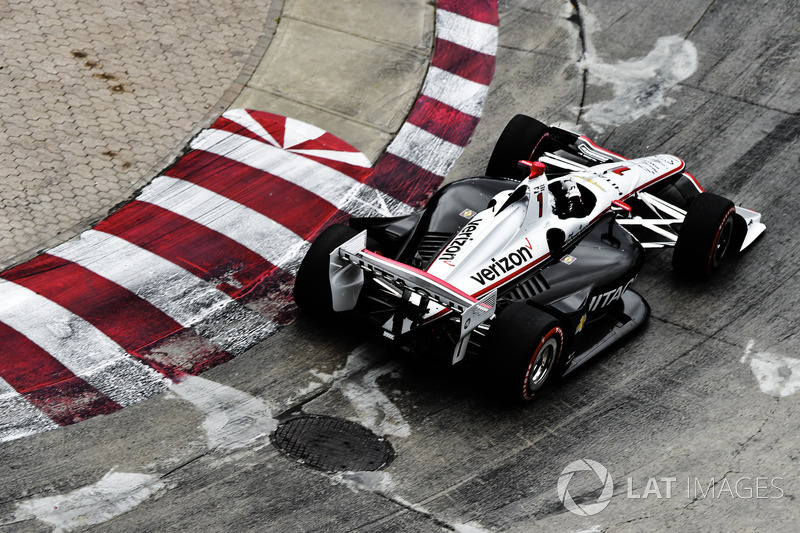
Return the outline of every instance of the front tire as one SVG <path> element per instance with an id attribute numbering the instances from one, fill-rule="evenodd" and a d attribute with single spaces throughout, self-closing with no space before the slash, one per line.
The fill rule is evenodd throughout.
<path id="1" fill-rule="evenodd" d="M 522 114 L 518 114 L 510 120 L 500 136 L 494 148 L 486 170 L 486 175 L 490 177 L 501 177 L 519 180 L 522 173 L 517 166 L 518 161 L 530 159 L 536 147 L 549 130 L 548 126 L 537 120 Z"/>
<path id="2" fill-rule="evenodd" d="M 680 229 L 673 254 L 673 267 L 675 271 L 688 277 L 701 278 L 710 276 L 732 254 L 735 247 L 735 206 L 730 200 L 710 193 L 701 193 L 692 203 Z"/>
<path id="3" fill-rule="evenodd" d="M 297 274 L 294 287 L 294 299 L 298 306 L 306 312 L 319 318 L 332 317 L 335 313 L 332 306 L 332 297 L 329 274 L 331 252 L 358 234 L 358 231 L 348 226 L 340 224 L 334 224 L 323 231 L 312 244 L 302 262 Z"/>
<path id="4" fill-rule="evenodd" d="M 556 318 L 523 302 L 515 302 L 500 311 L 490 327 L 484 350 L 484 356 L 489 367 L 488 373 L 492 387 L 499 398 L 515 402 L 530 401 L 540 396 L 542 392 L 558 378 L 559 363 L 564 345 L 564 332 Z"/>

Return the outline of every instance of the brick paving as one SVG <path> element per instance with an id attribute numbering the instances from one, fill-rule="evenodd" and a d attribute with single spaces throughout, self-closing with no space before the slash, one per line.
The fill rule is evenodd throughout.
<path id="1" fill-rule="evenodd" d="M 75 0 L 6 0 L 0 20 L 0 266 L 8 266 L 33 256 L 38 250 L 74 236 L 109 212 L 110 207 L 124 201 L 166 167 L 198 129 L 209 124 L 238 94 L 248 68 L 254 69 L 274 28 L 276 15 L 269 0 L 156 0 L 79 2 Z"/>

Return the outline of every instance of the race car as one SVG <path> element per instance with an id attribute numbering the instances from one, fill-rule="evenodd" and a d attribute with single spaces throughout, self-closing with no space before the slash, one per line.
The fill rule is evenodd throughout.
<path id="1" fill-rule="evenodd" d="M 453 365 L 472 359 L 485 366 L 484 376 L 496 393 L 511 400 L 534 400 L 556 379 L 571 372 L 644 323 L 650 312 L 647 302 L 631 287 L 645 260 L 645 248 L 673 247 L 673 268 L 682 275 L 701 278 L 713 274 L 727 257 L 750 246 L 765 229 L 759 213 L 736 206 L 725 198 L 704 191 L 679 157 L 663 154 L 629 160 L 597 145 L 585 136 L 517 114 L 505 127 L 490 157 L 485 176 L 457 180 L 440 189 L 422 209 L 406 216 L 390 218 L 351 218 L 348 225 L 334 225 L 326 229 L 311 246 L 298 271 L 294 291 L 296 303 L 308 313 L 325 320 L 343 312 L 372 326 L 407 349 L 446 354 Z"/>

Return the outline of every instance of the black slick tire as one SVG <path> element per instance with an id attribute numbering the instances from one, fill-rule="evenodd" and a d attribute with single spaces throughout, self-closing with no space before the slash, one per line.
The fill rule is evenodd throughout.
<path id="1" fill-rule="evenodd" d="M 673 269 L 680 274 L 692 278 L 704 278 L 713 274 L 726 258 L 732 255 L 735 247 L 735 206 L 730 200 L 710 193 L 701 193 L 692 203 L 680 228 L 672 259 Z"/>
<path id="2" fill-rule="evenodd" d="M 539 143 L 549 130 L 548 126 L 537 120 L 522 114 L 518 114 L 512 118 L 506 126 L 498 139 L 488 163 L 486 171 L 486 176 L 508 178 L 518 180 L 524 177 L 517 166 L 518 161 L 529 159 Z"/>
<path id="3" fill-rule="evenodd" d="M 497 398 L 506 401 L 517 402 L 530 401 L 537 397 L 558 378 L 559 363 L 564 345 L 564 331 L 556 318 L 523 302 L 514 302 L 501 310 L 491 324 L 484 347 L 484 354 L 490 386 Z"/>

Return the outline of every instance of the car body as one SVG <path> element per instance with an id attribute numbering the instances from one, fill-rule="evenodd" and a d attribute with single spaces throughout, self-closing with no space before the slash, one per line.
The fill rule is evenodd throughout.
<path id="1" fill-rule="evenodd" d="M 584 136 L 519 115 L 507 125 L 492 154 L 485 176 L 457 180 L 440 189 L 422 210 L 400 218 L 352 218 L 348 227 L 328 228 L 313 245 L 298 273 L 295 295 L 299 306 L 323 316 L 346 312 L 382 330 L 383 334 L 407 347 L 447 353 L 453 365 L 467 358 L 482 361 L 498 393 L 515 399 L 532 400 L 549 383 L 575 369 L 647 321 L 649 306 L 631 287 L 645 260 L 645 248 L 675 247 L 673 263 L 677 271 L 695 277 L 709 276 L 730 253 L 748 247 L 765 229 L 758 214 L 704 191 L 677 156 L 662 154 L 630 160 L 601 148 Z M 568 189 L 579 194 L 579 203 L 565 197 Z"/>

